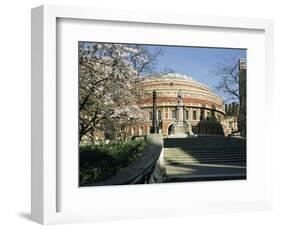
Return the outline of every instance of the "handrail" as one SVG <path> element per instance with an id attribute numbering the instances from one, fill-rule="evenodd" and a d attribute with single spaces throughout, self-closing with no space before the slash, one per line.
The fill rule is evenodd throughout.
<path id="1" fill-rule="evenodd" d="M 122 172 L 106 180 L 100 182 L 94 183 L 89 183 L 81 186 L 92 186 L 115 185 L 136 184 L 145 183 L 149 183 L 153 172 L 154 171 L 160 156 L 162 152 L 163 146 L 163 139 L 161 134 L 150 134 L 146 136 L 146 140 L 147 144 L 144 150 L 144 152 L 139 159 L 138 159 Z"/>

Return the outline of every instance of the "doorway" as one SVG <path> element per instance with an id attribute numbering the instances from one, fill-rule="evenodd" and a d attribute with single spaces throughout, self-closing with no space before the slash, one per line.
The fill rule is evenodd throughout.
<path id="1" fill-rule="evenodd" d="M 174 124 L 170 124 L 172 125 L 169 125 L 168 130 L 168 135 L 174 134 Z"/>

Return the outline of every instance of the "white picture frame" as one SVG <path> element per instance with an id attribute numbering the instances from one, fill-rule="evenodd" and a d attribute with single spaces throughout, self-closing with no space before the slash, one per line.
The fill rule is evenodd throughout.
<path id="1" fill-rule="evenodd" d="M 153 12 L 133 12 L 86 8 L 45 5 L 32 9 L 32 172 L 31 195 L 32 199 L 31 210 L 33 220 L 42 224 L 50 224 L 115 219 L 168 216 L 195 213 L 218 212 L 268 209 L 272 207 L 272 174 L 270 165 L 271 157 L 269 150 L 269 136 L 263 145 L 267 162 L 261 163 L 263 176 L 259 182 L 264 189 L 250 201 L 246 196 L 244 200 L 240 197 L 219 200 L 204 199 L 204 204 L 196 201 L 192 203 L 180 203 L 178 199 L 173 205 L 171 201 L 164 205 L 162 202 L 150 203 L 150 206 L 143 206 L 134 207 L 129 198 L 124 208 L 120 207 L 116 209 L 109 210 L 110 204 L 105 205 L 104 209 L 100 203 L 94 208 L 88 208 L 84 202 L 75 212 L 58 210 L 58 205 L 61 194 L 57 189 L 62 185 L 58 176 L 59 168 L 57 152 L 58 151 L 57 134 L 57 96 L 60 89 L 57 84 L 57 19 L 86 20 L 102 21 L 110 24 L 114 22 L 146 24 L 157 26 L 181 27 L 183 30 L 185 26 L 197 27 L 202 29 L 217 28 L 228 31 L 237 29 L 245 31 L 262 31 L 265 40 L 263 64 L 265 73 L 261 73 L 258 87 L 265 88 L 261 91 L 267 110 L 271 111 L 274 103 L 270 99 L 272 95 L 273 75 L 273 24 L 272 20 L 242 18 L 178 15 Z M 99 200 L 106 200 L 108 196 L 114 195 L 114 188 L 120 193 L 125 193 L 125 188 L 128 195 L 139 190 L 143 192 L 145 200 L 151 194 L 162 188 L 149 186 L 145 191 L 139 186 L 132 186 L 131 188 L 110 187 L 99 189 Z M 169 184 L 165 188 L 173 186 L 183 195 L 188 189 L 185 184 Z M 249 189 L 245 184 L 235 184 L 233 188 Z M 197 182 L 194 186 L 201 187 L 202 182 Z M 231 187 L 229 182 L 220 182 L 220 186 L 224 183 Z M 263 131 L 268 131 L 269 127 L 262 127 Z M 73 209 L 78 205 L 73 200 Z M 202 184 L 202 189 L 206 189 L 206 184 Z M 256 184 L 252 189 L 259 188 Z M 213 193 L 219 188 L 213 188 Z M 80 211 L 85 205 L 85 211 Z M 84 194 L 90 192 L 84 190 Z M 159 199 L 163 198 L 159 194 Z M 172 207 L 169 211 L 167 207 Z M 68 207 L 72 206 L 69 202 Z M 254 82 L 250 80 L 250 84 Z"/>

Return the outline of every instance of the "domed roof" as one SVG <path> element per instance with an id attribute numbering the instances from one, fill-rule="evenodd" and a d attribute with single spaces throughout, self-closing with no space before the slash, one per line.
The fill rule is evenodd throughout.
<path id="1" fill-rule="evenodd" d="M 185 87 L 188 85 L 194 89 L 195 88 L 212 93 L 213 93 L 211 89 L 207 86 L 194 80 L 192 77 L 184 74 L 174 73 L 166 73 L 164 74 L 157 74 L 159 75 L 145 77 L 144 80 L 143 85 L 154 83 L 160 83 L 162 82 L 170 85 L 171 86 L 177 84 L 181 85 L 181 86 L 185 85 Z"/>
<path id="2" fill-rule="evenodd" d="M 148 98 L 150 101 L 152 91 L 156 91 L 160 101 L 160 96 L 164 100 L 169 101 L 176 97 L 180 91 L 186 103 L 192 103 L 211 104 L 209 105 L 215 104 L 223 110 L 223 100 L 217 95 L 207 86 L 194 80 L 191 76 L 175 73 L 169 73 L 167 74 L 158 74 L 160 75 L 146 77 L 142 83 L 142 87 L 144 98 Z"/>
<path id="3" fill-rule="evenodd" d="M 189 80 L 193 80 L 192 77 L 184 74 L 174 73 L 168 73 L 164 74 L 161 74 L 147 78 L 148 79 L 174 79 Z"/>

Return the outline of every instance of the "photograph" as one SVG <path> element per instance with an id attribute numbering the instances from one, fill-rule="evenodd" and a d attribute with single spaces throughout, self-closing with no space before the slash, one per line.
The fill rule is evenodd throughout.
<path id="1" fill-rule="evenodd" d="M 78 53 L 79 102 L 78 107 L 79 125 L 79 161 L 79 187 L 116 185 L 151 184 L 178 182 L 214 181 L 223 180 L 246 180 L 247 176 L 246 152 L 247 128 L 246 118 L 247 110 L 246 101 L 247 89 L 246 85 L 247 67 L 247 49 L 227 47 L 203 47 L 154 44 L 113 43 L 97 41 L 79 41 L 77 45 Z"/>

